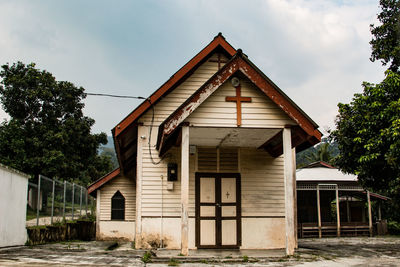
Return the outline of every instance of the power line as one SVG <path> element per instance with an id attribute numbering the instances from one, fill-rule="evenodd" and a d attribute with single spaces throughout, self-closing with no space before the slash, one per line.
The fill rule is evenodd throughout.
<path id="1" fill-rule="evenodd" d="M 93 93 L 86 93 L 86 95 L 97 96 L 111 97 L 118 98 L 123 98 L 140 99 L 147 99 L 147 98 L 139 96 L 134 96 L 118 95 L 109 94 Z"/>

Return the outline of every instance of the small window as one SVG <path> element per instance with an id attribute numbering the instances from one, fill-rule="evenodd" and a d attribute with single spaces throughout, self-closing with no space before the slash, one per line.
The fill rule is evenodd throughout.
<path id="1" fill-rule="evenodd" d="M 119 192 L 121 191 L 117 191 L 112 198 L 111 202 L 111 220 L 124 220 L 125 218 L 125 200 L 124 196 Z"/>

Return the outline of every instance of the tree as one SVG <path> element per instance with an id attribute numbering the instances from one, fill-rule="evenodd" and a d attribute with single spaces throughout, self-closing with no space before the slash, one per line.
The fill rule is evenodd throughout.
<path id="1" fill-rule="evenodd" d="M 340 169 L 348 173 L 356 173 L 360 182 L 366 187 L 385 194 L 393 198 L 394 202 L 393 208 L 399 208 L 400 202 L 400 75 L 387 70 L 385 79 L 381 83 L 376 85 L 363 82 L 363 94 L 355 94 L 353 100 L 348 104 L 339 104 L 339 114 L 336 120 L 336 129 L 331 133 L 331 137 L 338 143 L 340 153 L 335 162 Z M 397 211 L 395 215 L 399 221 L 400 215 Z"/>
<path id="2" fill-rule="evenodd" d="M 314 147 L 311 147 L 307 149 L 296 154 L 296 158 L 297 168 L 300 168 L 308 165 L 311 163 L 319 161 L 323 161 L 332 164 L 334 159 L 338 154 L 339 152 L 337 148 L 337 144 L 334 142 L 328 142 L 327 138 L 323 138 L 323 140 L 319 144 Z"/>
<path id="3" fill-rule="evenodd" d="M 10 120 L 3 121 L 0 125 L 0 162 L 27 173 L 36 176 L 40 174 L 50 177 L 56 177 L 69 180 L 78 180 L 88 183 L 111 169 L 111 162 L 107 161 L 104 157 L 100 158 L 97 153 L 99 145 L 108 142 L 105 133 L 91 134 L 91 128 L 94 124 L 94 120 L 83 115 L 82 110 L 84 106 L 82 101 L 86 96 L 82 87 L 76 87 L 72 83 L 64 81 L 57 81 L 51 73 L 37 69 L 33 63 L 26 65 L 21 62 L 10 64 L 3 65 L 0 74 L 2 80 L 0 84 L 0 99 L 3 109 L 11 116 Z"/>
<path id="4" fill-rule="evenodd" d="M 395 72 L 399 72 L 400 64 L 400 1 L 396 0 L 380 0 L 380 5 L 382 10 L 378 17 L 378 19 L 382 25 L 376 26 L 373 24 L 370 25 L 371 31 L 373 38 L 370 42 L 372 49 L 371 61 L 380 60 L 383 65 L 390 63 L 389 69 Z"/>

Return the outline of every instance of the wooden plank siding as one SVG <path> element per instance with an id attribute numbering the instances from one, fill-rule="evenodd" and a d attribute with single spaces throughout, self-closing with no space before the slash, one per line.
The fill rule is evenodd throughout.
<path id="1" fill-rule="evenodd" d="M 252 97 L 251 103 L 242 103 L 242 127 L 253 127 L 255 128 L 272 127 L 280 128 L 286 125 L 293 125 L 296 123 L 288 117 L 281 109 L 261 92 L 249 81 L 242 77 L 241 82 L 241 95 L 244 97 Z M 214 126 L 225 127 L 237 127 L 236 103 L 232 102 L 228 102 L 225 100 L 226 96 L 235 96 L 236 92 L 229 79 L 190 115 L 185 121 L 190 123 L 191 126 L 197 126 L 210 127 Z"/>
<path id="2" fill-rule="evenodd" d="M 218 71 L 218 63 L 214 61 L 218 59 L 218 54 L 214 54 L 196 70 L 193 73 L 190 77 L 189 77 L 180 85 L 171 92 L 164 98 L 158 102 L 155 106 L 154 126 L 158 126 L 199 88 L 213 75 Z M 139 121 L 145 125 L 150 125 L 152 117 L 152 111 L 151 109 L 144 114 L 143 114 Z M 227 62 L 227 58 L 221 54 L 221 61 Z M 225 63 L 221 63 L 222 67 Z"/>
<path id="3" fill-rule="evenodd" d="M 242 189 L 242 216 L 285 216 L 285 204 L 284 185 L 283 174 L 284 168 L 283 157 L 273 158 L 265 151 L 248 148 L 240 148 L 240 161 Z"/>
<path id="4" fill-rule="evenodd" d="M 125 198 L 125 221 L 135 221 L 136 211 L 136 194 L 135 181 L 124 176 L 118 176 L 103 186 L 100 190 L 100 221 L 106 221 L 111 220 L 111 200 L 114 194 L 119 190 Z"/>

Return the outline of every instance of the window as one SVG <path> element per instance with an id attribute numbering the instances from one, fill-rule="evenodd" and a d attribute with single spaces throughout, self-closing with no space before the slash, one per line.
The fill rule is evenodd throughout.
<path id="1" fill-rule="evenodd" d="M 117 191 L 114 195 L 111 200 L 111 220 L 124 220 L 125 218 L 125 200 L 124 196 L 119 192 L 121 191 Z"/>

